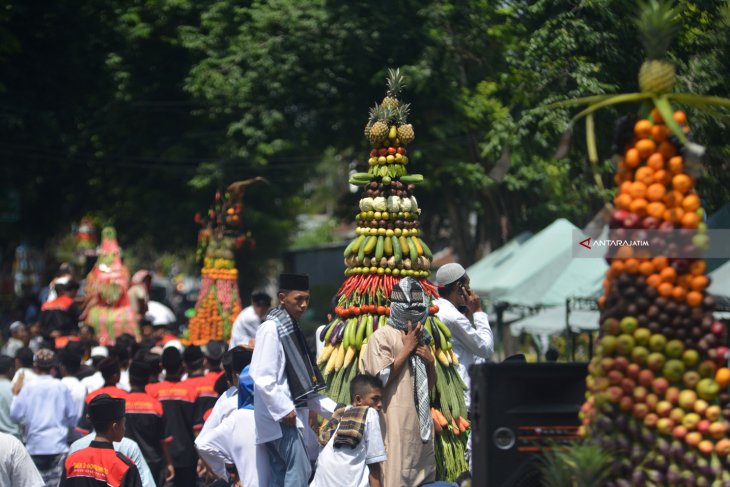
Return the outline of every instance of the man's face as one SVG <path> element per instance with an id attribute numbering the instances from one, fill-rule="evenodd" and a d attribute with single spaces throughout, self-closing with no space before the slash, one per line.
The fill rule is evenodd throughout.
<path id="1" fill-rule="evenodd" d="M 13 332 L 13 337 L 21 341 L 25 341 L 29 336 L 26 327 L 22 326 Z"/>
<path id="2" fill-rule="evenodd" d="M 294 321 L 301 319 L 307 309 L 309 304 L 310 295 L 308 291 L 287 291 L 279 293 L 279 300 Z"/>
<path id="3" fill-rule="evenodd" d="M 368 392 L 363 395 L 356 395 L 354 403 L 355 406 L 366 406 L 371 407 L 380 412 L 382 405 L 382 390 L 379 388 L 370 388 Z"/>
<path id="4" fill-rule="evenodd" d="M 466 274 L 462 279 L 460 283 L 458 283 L 455 291 L 456 295 L 456 306 L 466 306 L 466 296 L 471 292 L 470 285 L 470 279 Z"/>

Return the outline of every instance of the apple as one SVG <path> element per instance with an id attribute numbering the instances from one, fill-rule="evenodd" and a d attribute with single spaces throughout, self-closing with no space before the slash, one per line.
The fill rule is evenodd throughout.
<path id="1" fill-rule="evenodd" d="M 665 347 L 665 352 L 668 357 L 673 358 L 680 358 L 684 350 L 684 345 L 682 341 L 674 339 L 668 342 Z"/>
<path id="2" fill-rule="evenodd" d="M 706 379 L 701 379 L 697 385 L 697 392 L 699 397 L 706 400 L 711 401 L 716 397 L 719 392 L 720 387 L 714 380 L 709 378 L 704 378 Z"/>
<path id="3" fill-rule="evenodd" d="M 653 392 L 660 396 L 664 396 L 669 386 L 669 382 L 666 378 L 662 377 L 656 377 L 652 383 L 652 388 Z"/>
<path id="4" fill-rule="evenodd" d="M 657 422 L 656 427 L 659 432 L 670 436 L 675 425 L 673 420 L 667 417 L 660 417 Z"/>
<path id="5" fill-rule="evenodd" d="M 610 228 L 623 228 L 625 219 L 631 214 L 626 210 L 620 209 L 616 209 L 611 213 L 610 220 Z"/>
<path id="6" fill-rule="evenodd" d="M 678 402 L 679 406 L 686 411 L 692 411 L 694 407 L 694 404 L 697 399 L 697 392 L 690 390 L 682 390 L 679 395 Z"/>
<path id="7" fill-rule="evenodd" d="M 718 405 L 710 405 L 705 411 L 705 416 L 708 420 L 712 421 L 716 421 L 720 418 L 722 414 L 722 408 Z"/>
<path id="8" fill-rule="evenodd" d="M 608 396 L 608 400 L 612 403 L 617 404 L 620 400 L 623 395 L 623 392 L 621 388 L 616 386 L 610 386 L 606 392 Z"/>
<path id="9" fill-rule="evenodd" d="M 633 397 L 636 402 L 645 402 L 646 398 L 648 394 L 648 390 L 645 387 L 641 386 L 637 386 L 633 391 Z"/>
<path id="10" fill-rule="evenodd" d="M 712 323 L 710 330 L 711 332 L 720 338 L 724 335 L 725 331 L 725 325 L 720 321 L 716 321 Z"/>
<path id="11" fill-rule="evenodd" d="M 699 354 L 696 350 L 690 349 L 686 349 L 682 354 L 682 360 L 686 367 L 695 367 L 699 362 L 699 358 L 700 358 Z"/>
<path id="12" fill-rule="evenodd" d="M 610 385 L 610 383 L 607 377 L 596 377 L 595 380 L 594 386 L 596 391 L 605 391 Z"/>
<path id="13" fill-rule="evenodd" d="M 687 413 L 682 420 L 682 425 L 686 427 L 689 430 L 695 430 L 701 420 L 699 415 L 695 413 Z"/>
<path id="14" fill-rule="evenodd" d="M 688 432 L 685 437 L 685 441 L 689 446 L 693 447 L 697 447 L 698 445 L 702 440 L 702 436 L 699 432 L 693 431 L 692 432 Z"/>
<path id="15" fill-rule="evenodd" d="M 608 318 L 603 321 L 602 328 L 604 334 L 609 335 L 618 335 L 620 332 L 620 322 L 615 318 Z"/>
<path id="16" fill-rule="evenodd" d="M 614 369 L 614 359 L 610 357 L 605 357 L 601 360 L 601 364 L 600 366 L 604 373 L 606 373 Z"/>
<path id="17" fill-rule="evenodd" d="M 645 369 L 640 371 L 637 379 L 639 384 L 644 387 L 651 387 L 654 379 L 654 373 L 650 370 Z"/>
<path id="18" fill-rule="evenodd" d="M 678 440 L 682 440 L 687 434 L 688 433 L 687 428 L 680 424 L 676 426 L 675 426 L 672 431 L 672 436 Z"/>
<path id="19" fill-rule="evenodd" d="M 627 366 L 625 375 L 633 380 L 637 380 L 639 374 L 641 370 L 641 368 L 638 364 L 634 363 L 632 363 Z"/>
<path id="20" fill-rule="evenodd" d="M 621 371 L 625 371 L 630 362 L 628 360 L 626 357 L 616 357 L 614 360 L 614 368 L 617 370 Z"/>
<path id="21" fill-rule="evenodd" d="M 728 352 L 730 352 L 730 348 L 726 346 L 720 346 L 715 349 L 717 353 L 720 365 L 724 365 L 726 360 L 728 357 Z"/>
<path id="22" fill-rule="evenodd" d="M 697 447 L 700 452 L 705 455 L 711 455 L 715 449 L 714 446 L 713 442 L 709 440 L 701 440 Z"/>
<path id="23" fill-rule="evenodd" d="M 650 354 L 647 358 L 647 365 L 651 371 L 656 372 L 661 372 L 665 364 L 666 360 L 665 356 L 662 353 L 656 352 Z"/>
<path id="24" fill-rule="evenodd" d="M 649 428 L 655 428 L 657 422 L 659 418 L 658 417 L 655 413 L 649 413 L 647 414 L 646 414 L 643 420 L 644 420 L 644 425 Z M 641 419 L 636 413 L 636 409 L 635 407 L 634 414 L 637 418 Z M 640 405 L 635 405 L 638 406 Z"/>
<path id="25" fill-rule="evenodd" d="M 633 415 L 639 420 L 645 419 L 645 418 L 649 413 L 649 409 L 646 403 L 635 403 L 633 407 Z"/>
<path id="26" fill-rule="evenodd" d="M 684 417 L 685 413 L 683 409 L 681 408 L 676 407 L 670 412 L 669 417 L 676 423 L 681 423 Z"/>
<path id="27" fill-rule="evenodd" d="M 678 403 L 679 396 L 681 391 L 678 387 L 672 387 L 668 388 L 665 395 L 665 399 L 674 405 Z"/>
<path id="28" fill-rule="evenodd" d="M 623 334 L 633 334 L 637 330 L 638 326 L 638 322 L 636 317 L 632 316 L 625 316 L 620 322 L 620 328 Z"/>
<path id="29" fill-rule="evenodd" d="M 730 453 L 730 439 L 724 438 L 718 441 L 715 445 L 715 450 L 717 454 L 721 457 L 727 457 Z"/>
<path id="30" fill-rule="evenodd" d="M 630 355 L 635 345 L 635 341 L 632 335 L 626 334 L 622 334 L 617 337 L 616 343 L 616 352 L 621 355 L 626 356 Z"/>
<path id="31" fill-rule="evenodd" d="M 708 360 L 704 360 L 706 361 L 701 362 L 698 367 L 698 371 L 703 378 L 713 378 L 716 372 L 717 366 L 714 361 Z"/>
<path id="32" fill-rule="evenodd" d="M 659 225 L 660 225 L 661 221 L 655 217 L 647 216 L 641 222 L 641 227 L 644 229 L 651 230 L 658 229 Z"/>
<path id="33" fill-rule="evenodd" d="M 659 401 L 658 395 L 651 393 L 649 394 L 648 394 L 645 400 L 645 404 L 649 407 L 650 410 L 655 410 L 656 407 Z"/>
<path id="34" fill-rule="evenodd" d="M 633 410 L 634 403 L 633 399 L 629 396 L 622 396 L 619 402 L 619 408 L 620 410 L 625 412 L 629 412 Z M 708 421 L 708 425 L 709 427 L 709 423 Z"/>
<path id="35" fill-rule="evenodd" d="M 611 370 L 607 375 L 608 380 L 611 385 L 619 385 L 624 377 L 623 375 L 620 371 L 616 370 Z"/>
<path id="36" fill-rule="evenodd" d="M 600 346 L 602 347 L 604 353 L 610 355 L 614 353 L 616 348 L 616 337 L 611 335 L 606 335 L 601 338 L 600 342 Z"/>
<path id="37" fill-rule="evenodd" d="M 722 422 L 716 421 L 718 422 L 712 422 L 708 427 L 708 431 L 710 435 L 715 439 L 719 439 L 723 438 L 726 434 L 728 430 L 728 425 L 726 422 Z"/>
<path id="38" fill-rule="evenodd" d="M 621 381 L 620 385 L 626 395 L 631 395 L 636 385 L 634 381 L 628 377 L 624 377 Z"/>
<path id="39" fill-rule="evenodd" d="M 701 378 L 698 372 L 692 370 L 684 373 L 683 378 L 682 376 L 682 381 L 685 387 L 689 389 L 696 389 L 697 385 L 701 379 Z"/>
<path id="40" fill-rule="evenodd" d="M 685 372 L 685 367 L 683 362 L 679 360 L 675 359 L 669 359 L 665 364 L 663 368 L 663 375 L 670 381 L 675 383 L 681 381 L 683 376 Z"/>
<path id="41" fill-rule="evenodd" d="M 670 413 L 674 406 L 669 402 L 664 400 L 658 402 L 656 406 L 655 410 L 658 416 L 663 417 L 669 417 Z"/>
<path id="42" fill-rule="evenodd" d="M 709 405 L 706 400 L 701 399 L 697 399 L 694 404 L 693 411 L 701 416 L 704 416 L 709 406 Z"/>
<path id="43" fill-rule="evenodd" d="M 642 365 L 646 364 L 649 353 L 648 349 L 643 346 L 636 346 L 632 351 L 631 355 L 633 363 L 638 365 Z"/>

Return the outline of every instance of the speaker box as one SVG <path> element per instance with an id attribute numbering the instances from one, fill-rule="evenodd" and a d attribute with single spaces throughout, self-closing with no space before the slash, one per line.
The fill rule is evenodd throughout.
<path id="1" fill-rule="evenodd" d="M 482 364 L 471 369 L 472 455 L 473 485 L 480 487 L 541 487 L 537 464 L 538 455 L 545 448 L 555 444 L 564 444 L 576 441 L 579 422 L 578 414 L 585 397 L 586 387 L 587 363 L 536 363 L 505 362 L 497 364 Z"/>

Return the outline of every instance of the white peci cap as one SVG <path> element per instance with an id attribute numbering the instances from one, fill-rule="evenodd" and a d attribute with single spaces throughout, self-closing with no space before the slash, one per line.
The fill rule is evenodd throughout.
<path id="1" fill-rule="evenodd" d="M 440 267 L 436 273 L 436 284 L 439 286 L 446 286 L 455 282 L 464 276 L 466 273 L 465 269 L 459 263 L 449 263 Z"/>

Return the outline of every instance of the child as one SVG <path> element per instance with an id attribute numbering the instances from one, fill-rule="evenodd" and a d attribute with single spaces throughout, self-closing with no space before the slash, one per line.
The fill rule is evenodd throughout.
<path id="1" fill-rule="evenodd" d="M 100 394 L 89 402 L 88 413 L 97 435 L 88 447 L 77 451 L 68 456 L 65 463 L 65 473 L 60 485 L 67 487 L 79 487 L 105 485 L 112 487 L 141 487 L 141 478 L 136 466 L 131 459 L 113 450 L 113 442 L 118 442 L 124 437 L 125 429 L 125 400 L 121 398 L 114 398 L 106 394 Z"/>
<path id="2" fill-rule="evenodd" d="M 361 373 L 353 379 L 350 385 L 351 406 L 344 406 L 336 410 L 331 421 L 321 430 L 319 440 L 324 447 L 319 456 L 316 473 L 310 487 L 381 487 L 381 462 L 387 460 L 380 429 L 379 414 L 382 404 L 382 384 L 379 378 Z"/>

